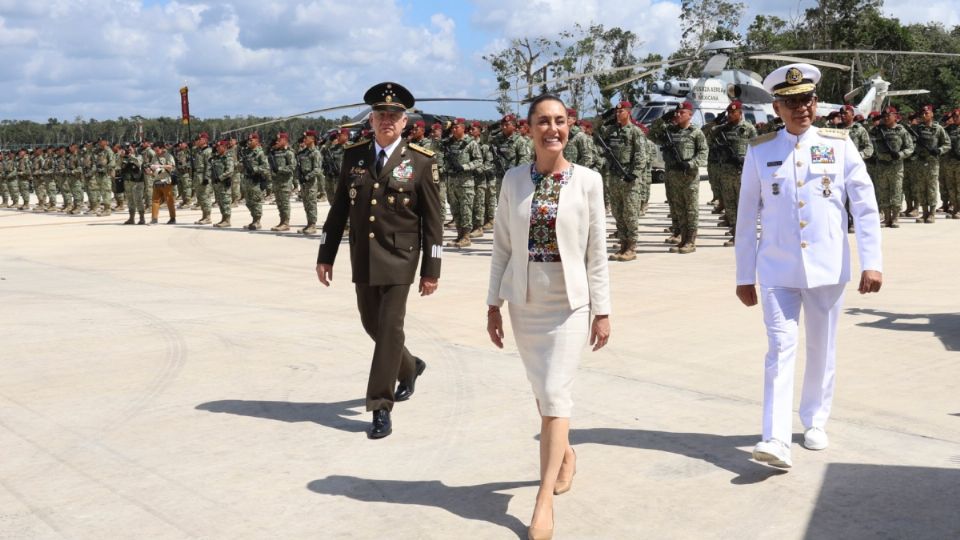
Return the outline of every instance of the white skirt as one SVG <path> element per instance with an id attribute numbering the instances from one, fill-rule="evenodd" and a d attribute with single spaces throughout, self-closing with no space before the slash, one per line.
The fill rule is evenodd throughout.
<path id="1" fill-rule="evenodd" d="M 543 416 L 560 417 L 569 417 L 572 409 L 572 393 L 573 379 L 584 347 L 589 337 L 590 317 L 590 306 L 586 305 L 574 310 L 570 309 L 564 281 L 562 263 L 529 262 L 527 277 L 527 300 L 525 305 L 508 304 L 508 308 L 517 345 L 529 380 Z"/>

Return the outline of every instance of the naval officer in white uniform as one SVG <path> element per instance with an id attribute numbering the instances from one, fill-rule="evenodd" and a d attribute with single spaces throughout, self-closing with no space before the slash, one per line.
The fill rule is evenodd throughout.
<path id="1" fill-rule="evenodd" d="M 861 271 L 859 293 L 878 292 L 882 283 L 880 223 L 873 186 L 857 148 L 844 130 L 822 129 L 812 126 L 817 110 L 816 85 L 821 77 L 818 68 L 808 64 L 790 64 L 773 71 L 762 84 L 775 97 L 774 108 L 786 128 L 756 138 L 750 143 L 743 168 L 739 205 L 741 217 L 736 226 L 737 297 L 748 307 L 758 303 L 757 282 L 769 346 L 765 361 L 762 439 L 753 450 L 753 459 L 784 469 L 792 466 L 790 451 L 794 376 L 800 312 L 805 311 L 806 363 L 799 413 L 804 429 L 804 447 L 820 451 L 829 445 L 825 429 L 830 412 L 834 389 L 836 330 L 846 284 L 850 279 L 850 249 L 847 237 L 847 214 L 843 206 L 848 199 L 855 226 Z M 754 217 L 759 214 L 761 231 L 758 238 Z"/>

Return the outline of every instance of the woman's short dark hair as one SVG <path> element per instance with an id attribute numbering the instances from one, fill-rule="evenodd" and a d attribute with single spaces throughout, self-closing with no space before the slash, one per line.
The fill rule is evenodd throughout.
<path id="1" fill-rule="evenodd" d="M 555 101 L 561 104 L 565 111 L 566 107 L 563 101 L 555 94 L 546 93 L 538 96 L 531 101 L 528 109 L 527 118 L 528 123 L 533 124 L 533 115 L 535 110 L 540 103 L 547 101 Z"/>

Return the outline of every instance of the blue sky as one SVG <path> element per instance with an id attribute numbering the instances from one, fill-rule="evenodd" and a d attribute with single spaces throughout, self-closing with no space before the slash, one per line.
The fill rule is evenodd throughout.
<path id="1" fill-rule="evenodd" d="M 185 81 L 191 88 L 192 114 L 202 117 L 261 115 L 278 116 L 357 101 L 367 87 L 382 80 L 394 80 L 411 88 L 417 96 L 488 97 L 495 92 L 496 82 L 482 55 L 500 48 L 512 38 L 551 33 L 592 22 L 633 30 L 643 41 L 634 54 L 670 53 L 679 45 L 678 0 L 476 0 L 464 1 L 408 0 L 57 0 L 29 3 L 18 0 L 0 0 L 0 48 L 7 59 L 0 66 L 0 77 L 6 96 L 0 103 L 0 119 L 97 118 L 175 116 L 179 113 L 178 89 Z M 906 22 L 940 20 L 948 26 L 960 24 L 955 0 L 930 0 L 922 4 L 905 0 L 886 0 L 884 10 Z M 757 0 L 749 3 L 744 25 L 758 13 L 794 18 L 814 0 Z M 489 120 L 497 115 L 494 105 L 430 104 L 430 111 Z"/>

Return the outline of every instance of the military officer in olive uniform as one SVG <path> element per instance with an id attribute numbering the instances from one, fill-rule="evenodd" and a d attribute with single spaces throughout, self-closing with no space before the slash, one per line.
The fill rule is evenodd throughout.
<path id="1" fill-rule="evenodd" d="M 883 226 L 894 228 L 899 228 L 898 220 L 903 200 L 903 189 L 904 159 L 912 155 L 914 148 L 913 139 L 904 127 L 898 123 L 898 110 L 891 106 L 884 110 L 879 124 L 871 130 L 871 138 L 877 141 L 875 152 L 877 158 L 874 180 L 879 207 L 883 217 Z"/>
<path id="2" fill-rule="evenodd" d="M 651 129 L 650 137 L 662 147 L 665 166 L 665 182 L 672 220 L 672 236 L 665 242 L 678 244 L 669 251 L 682 254 L 696 252 L 696 240 L 699 221 L 699 167 L 705 164 L 708 158 L 708 149 L 706 140 L 701 130 L 692 124 L 693 104 L 687 100 L 679 105 L 670 118 L 664 117 L 656 121 Z"/>
<path id="3" fill-rule="evenodd" d="M 736 295 L 746 307 L 761 302 L 768 344 L 764 365 L 762 440 L 753 448 L 753 459 L 781 468 L 792 467 L 791 453 L 794 377 L 800 315 L 803 311 L 806 350 L 805 371 L 798 414 L 804 427 L 803 446 L 811 450 L 825 450 L 829 443 L 826 430 L 834 394 L 837 330 L 846 284 L 852 278 L 844 202 L 847 198 L 856 223 L 856 241 L 861 269 L 858 291 L 862 294 L 880 291 L 882 283 L 882 259 L 878 211 L 871 182 L 860 154 L 845 130 L 812 127 L 817 105 L 815 90 L 821 73 L 810 64 L 794 64 L 781 67 L 763 79 L 764 88 L 775 97 L 774 109 L 784 121 L 786 129 L 753 139 L 744 162 L 739 209 L 744 218 L 738 222 L 736 237 Z M 758 241 L 755 217 L 759 215 L 761 233 Z"/>
<path id="4" fill-rule="evenodd" d="M 636 259 L 635 249 L 638 238 L 638 224 L 641 201 L 641 180 L 646 161 L 651 158 L 643 141 L 645 137 L 641 129 L 631 122 L 632 103 L 622 100 L 616 107 L 616 126 L 605 134 L 604 138 L 612 154 L 612 158 L 608 162 L 604 176 L 608 178 L 610 207 L 616 224 L 616 235 L 620 242 L 618 251 L 609 258 L 613 261 L 631 261 Z"/>
<path id="5" fill-rule="evenodd" d="M 366 395 L 366 409 L 374 413 L 369 437 L 376 439 L 389 435 L 392 430 L 390 415 L 394 402 L 408 399 L 414 392 L 416 379 L 427 366 L 423 361 L 411 355 L 404 345 L 403 323 L 408 295 L 418 263 L 420 268 L 419 292 L 425 297 L 437 289 L 441 265 L 443 218 L 439 195 L 439 172 L 431 151 L 405 142 L 401 136 L 407 122 L 406 110 L 414 106 L 414 98 L 405 88 L 395 83 L 380 83 L 366 92 L 363 100 L 373 108 L 370 118 L 375 140 L 362 140 L 346 149 L 337 191 L 322 232 L 316 270 L 321 284 L 329 287 L 333 266 L 346 224 L 350 223 L 350 246 L 353 275 L 361 321 L 375 346 Z"/>
<path id="6" fill-rule="evenodd" d="M 918 207 L 922 208 L 922 214 L 917 218 L 916 223 L 934 224 L 938 194 L 940 156 L 948 153 L 951 148 L 951 142 L 944 128 L 934 120 L 934 106 L 925 104 L 920 111 L 920 121 L 915 128 L 918 135 L 915 151 L 916 161 L 915 193 Z"/>
<path id="7" fill-rule="evenodd" d="M 247 151 L 243 155 L 243 161 L 242 165 L 244 170 L 243 180 L 246 184 L 244 191 L 245 204 L 250 212 L 252 221 L 245 227 L 249 230 L 260 230 L 262 227 L 261 223 L 264 194 L 271 180 L 271 172 L 269 161 L 263 148 L 260 143 L 260 135 L 255 132 L 249 135 L 247 141 Z"/>
<path id="8" fill-rule="evenodd" d="M 304 147 L 297 155 L 301 185 L 303 204 L 307 219 L 307 225 L 298 231 L 303 234 L 312 234 L 316 233 L 318 191 L 323 181 L 323 162 L 321 152 L 316 146 L 317 131 L 309 130 L 304 133 Z"/>
<path id="9" fill-rule="evenodd" d="M 276 226 L 272 227 L 271 231 L 281 232 L 289 230 L 290 212 L 290 198 L 292 190 L 292 183 L 297 165 L 296 155 L 289 147 L 288 133 L 280 132 L 271 151 L 272 162 L 273 190 L 280 217 L 280 223 Z"/>
<path id="10" fill-rule="evenodd" d="M 236 169 L 236 164 L 229 150 L 229 140 L 220 140 L 216 145 L 215 154 L 210 162 L 210 177 L 216 203 L 221 214 L 221 221 L 215 224 L 214 227 L 221 228 L 229 228 L 231 224 L 232 204 L 232 186 L 235 179 Z"/>
<path id="11" fill-rule="evenodd" d="M 726 122 L 714 128 L 713 135 L 718 153 L 718 178 L 720 182 L 720 193 L 723 198 L 726 220 L 731 230 L 730 234 L 734 235 L 736 229 L 738 201 L 743 163 L 747 151 L 748 141 L 756 137 L 756 130 L 752 124 L 743 118 L 742 103 L 736 99 L 728 105 L 726 111 Z M 735 236 L 723 244 L 728 247 L 735 245 Z"/>

